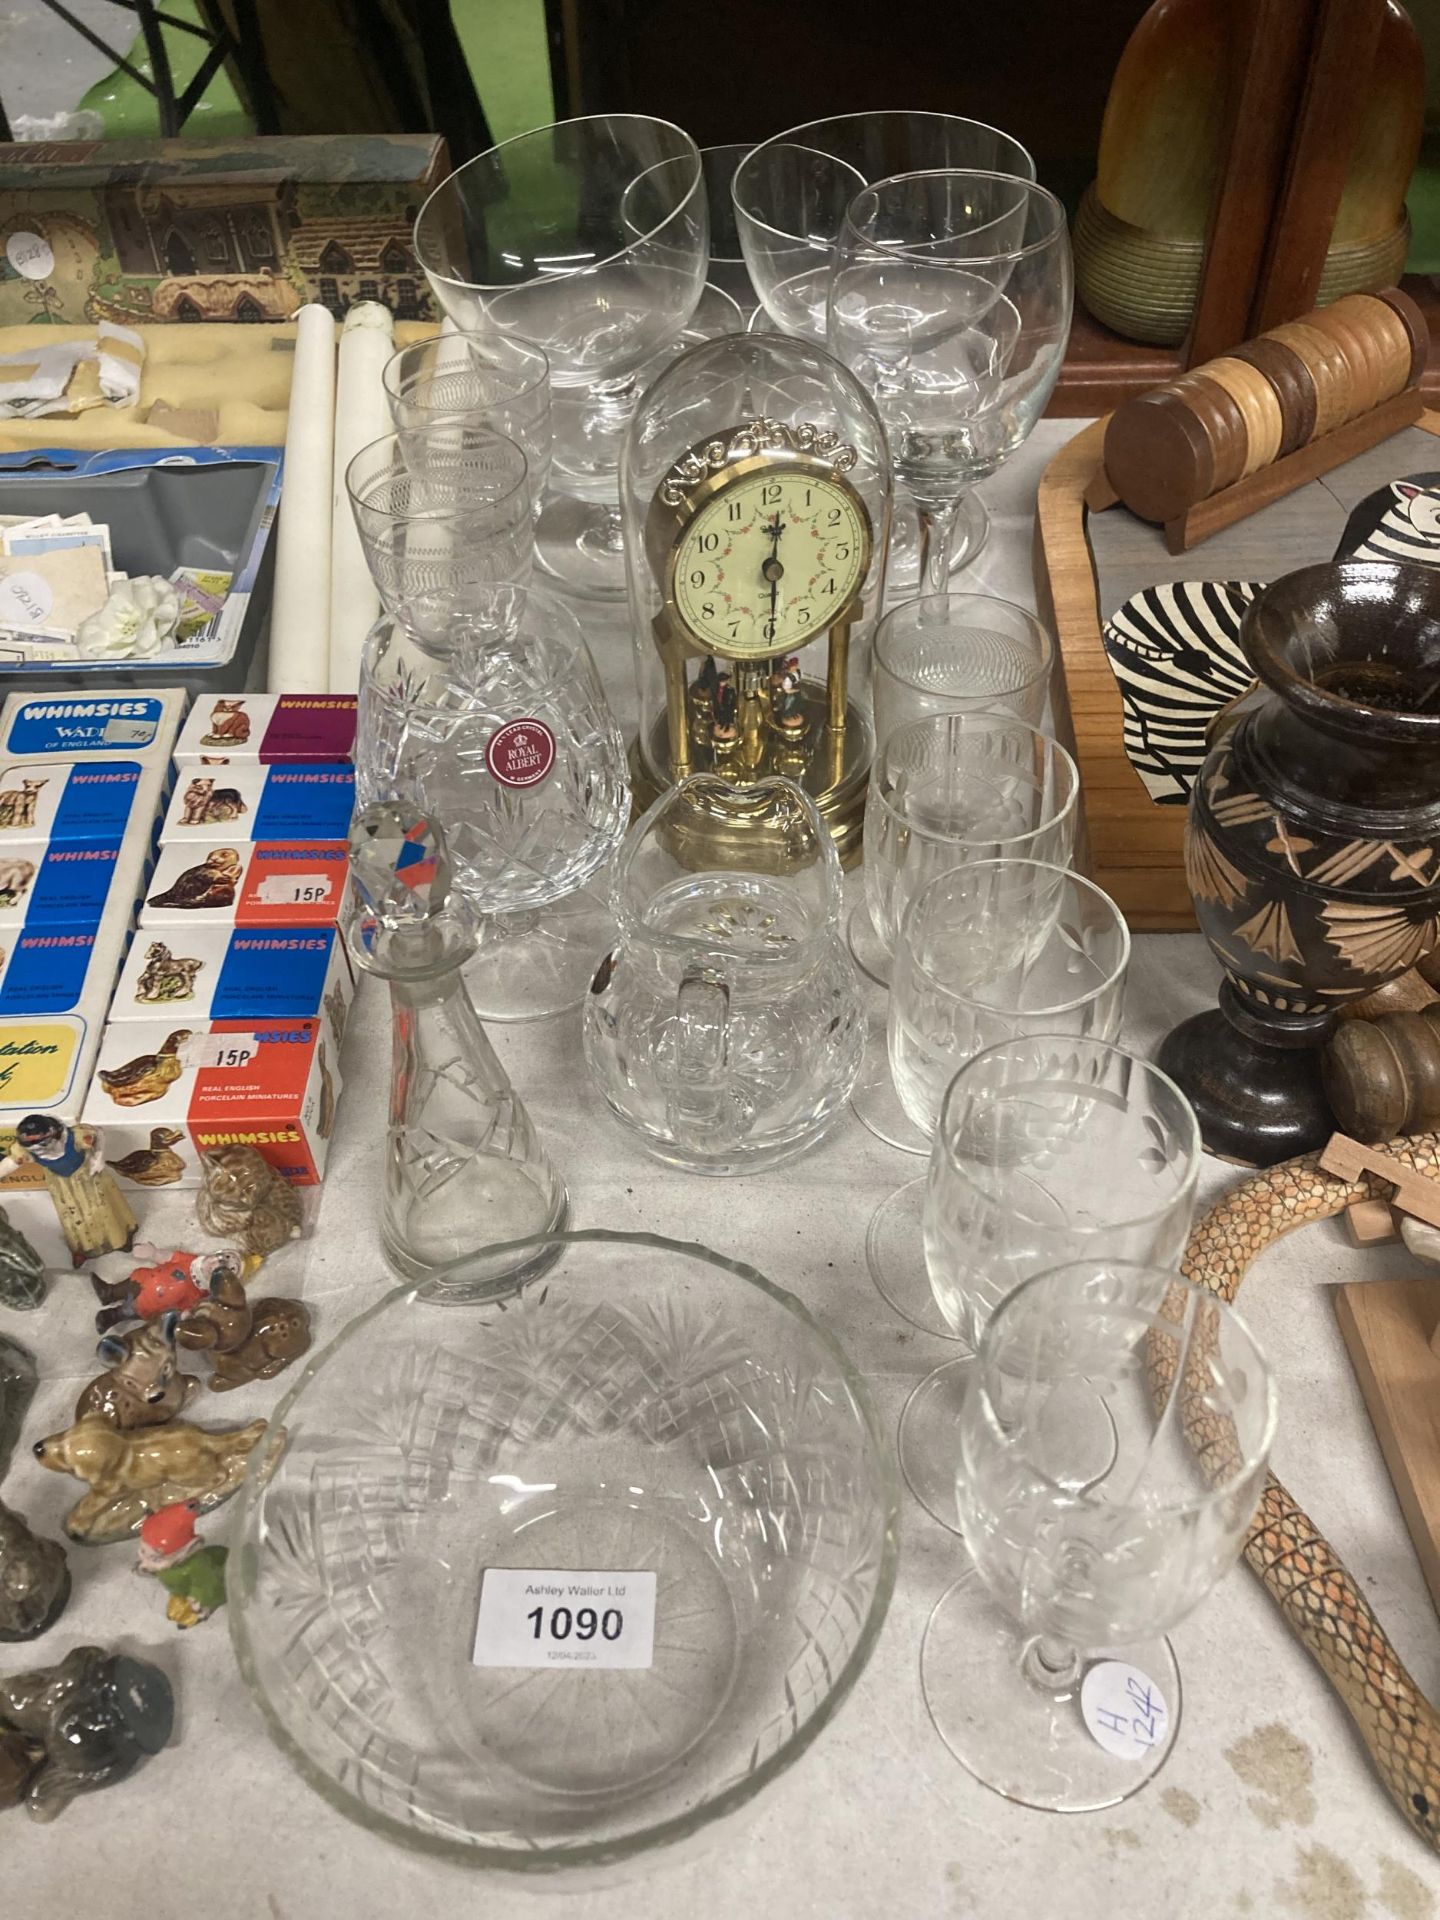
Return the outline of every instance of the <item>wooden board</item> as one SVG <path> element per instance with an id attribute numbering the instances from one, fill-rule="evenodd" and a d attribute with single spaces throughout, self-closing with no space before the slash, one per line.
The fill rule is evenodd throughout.
<path id="1" fill-rule="evenodd" d="M 1440 1612 L 1440 1358 L 1429 1342 L 1440 1318 L 1440 1276 L 1415 1279 L 1343 1283 L 1335 1292 L 1338 1321 L 1434 1604 Z"/>
<path id="2" fill-rule="evenodd" d="M 1084 495 L 1101 476 L 1105 419 L 1078 432 L 1052 459 L 1039 482 L 1033 555 L 1037 603 L 1057 639 L 1058 665 L 1054 683 L 1057 734 L 1076 757 L 1082 780 L 1082 829 L 1077 865 L 1112 896 L 1136 931 L 1192 930 L 1195 923 L 1183 869 L 1184 806 L 1155 804 L 1124 753 L 1122 700 L 1103 644 L 1101 596 Z M 1155 581 L 1211 577 L 1269 579 L 1333 550 L 1334 539 L 1318 553 L 1296 545 L 1308 510 L 1302 491 L 1264 510 L 1263 561 L 1239 553 L 1235 530 L 1178 558 L 1166 554 L 1163 534 L 1114 507 L 1101 523 L 1122 517 L 1135 534 L 1133 555 L 1115 564 L 1115 603 Z M 1364 462 L 1385 464 L 1384 446 L 1320 482 L 1337 536 L 1352 505 L 1377 483 Z M 1413 426 L 1428 435 L 1440 435 L 1440 412 L 1425 411 Z M 1387 478 L 1418 468 L 1399 452 Z"/>

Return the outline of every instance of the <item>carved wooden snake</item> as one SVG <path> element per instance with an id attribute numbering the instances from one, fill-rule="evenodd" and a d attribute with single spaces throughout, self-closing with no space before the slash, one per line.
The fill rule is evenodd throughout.
<path id="1" fill-rule="evenodd" d="M 1408 1673 L 1359 1587 L 1314 1524 L 1271 1473 L 1243 1549 L 1247 1560 L 1342 1700 L 1394 1801 L 1415 1831 L 1440 1852 L 1440 1717 Z M 1370 1174 L 1351 1182 L 1323 1172 L 1314 1153 L 1249 1175 L 1219 1200 L 1193 1228 L 1182 1267 L 1187 1278 L 1230 1301 L 1256 1257 L 1282 1235 L 1311 1222 L 1338 1215 L 1356 1200 L 1388 1197 L 1387 1183 Z M 1211 1471 L 1218 1471 L 1234 1444 L 1201 1409 L 1204 1391 L 1182 1391 L 1190 1440 Z M 1440 1179 L 1440 1134 L 1424 1134 L 1393 1142 L 1386 1153 L 1417 1171 Z M 1156 1388 L 1166 1388 L 1165 1348 L 1174 1344 L 1162 1341 L 1151 1346 L 1151 1373 Z"/>

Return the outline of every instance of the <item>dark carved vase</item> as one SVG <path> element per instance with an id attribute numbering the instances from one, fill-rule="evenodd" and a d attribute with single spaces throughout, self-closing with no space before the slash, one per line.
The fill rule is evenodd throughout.
<path id="1" fill-rule="evenodd" d="M 1336 1010 L 1408 969 L 1440 939 L 1440 567 L 1350 562 L 1309 567 L 1279 578 L 1253 601 L 1244 618 L 1240 641 L 1264 689 L 1206 758 L 1190 800 L 1185 866 L 1199 924 L 1225 972 L 1218 1009 L 1185 1022 L 1167 1037 L 1159 1061 L 1193 1100 L 1208 1150 L 1244 1163 L 1267 1165 L 1322 1144 L 1333 1126 L 1321 1085 L 1320 1052 L 1334 1025 Z"/>

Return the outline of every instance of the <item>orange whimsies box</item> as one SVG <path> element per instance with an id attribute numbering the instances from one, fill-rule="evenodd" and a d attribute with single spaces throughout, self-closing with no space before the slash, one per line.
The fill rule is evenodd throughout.
<path id="1" fill-rule="evenodd" d="M 293 1185 L 313 1185 L 321 1181 L 341 1088 L 337 1040 L 328 1019 L 188 1022 L 178 1011 L 171 1019 L 113 1024 L 106 1029 L 84 1114 L 85 1121 L 102 1129 L 107 1164 L 125 1186 L 200 1187 L 199 1153 L 220 1145 L 250 1143 Z"/>
<path id="2" fill-rule="evenodd" d="M 218 924 L 242 928 L 296 926 L 343 927 L 351 917 L 352 897 L 349 887 L 348 845 L 345 841 L 241 842 L 232 844 L 174 843 L 162 849 L 139 915 L 140 927 Z"/>

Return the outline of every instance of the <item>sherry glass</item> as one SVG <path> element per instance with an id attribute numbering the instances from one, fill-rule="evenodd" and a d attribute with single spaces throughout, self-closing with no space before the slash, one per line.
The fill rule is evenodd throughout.
<path id="1" fill-rule="evenodd" d="M 531 570 L 533 525 L 526 458 L 515 441 L 488 427 L 469 429 L 461 446 L 445 429 L 411 432 L 405 444 L 393 433 L 363 447 L 346 467 L 346 486 L 366 562 L 386 611 L 424 643 L 440 642 L 471 598 L 502 582 L 525 582 Z"/>
<path id="2" fill-rule="evenodd" d="M 960 1069 L 946 1091 L 931 1152 L 923 1209 L 924 1262 L 934 1309 L 927 1320 L 920 1286 L 886 1295 L 914 1323 L 961 1340 L 968 1354 L 935 1370 L 914 1389 L 900 1420 L 900 1460 L 915 1498 L 942 1524 L 955 1530 L 954 1434 L 981 1337 L 992 1312 L 1020 1283 L 1054 1266 L 1100 1257 L 1166 1267 L 1179 1259 L 1189 1233 L 1201 1153 L 1198 1125 L 1188 1101 L 1170 1079 L 1150 1063 L 1107 1041 L 1065 1033 L 1018 1036 L 991 1046 Z M 1076 1420 L 1077 1442 L 1104 1449 Z"/>
<path id="3" fill-rule="evenodd" d="M 1052 193 L 1011 173 L 952 169 L 898 174 L 863 189 L 850 204 L 833 256 L 825 336 L 830 349 L 871 390 L 886 426 L 897 479 L 919 514 L 921 591 L 930 596 L 945 591 L 962 503 L 975 484 L 994 473 L 1028 436 L 1054 389 L 1068 340 L 1072 302 L 1071 254 L 1065 212 Z"/>
<path id="4" fill-rule="evenodd" d="M 518 336 L 546 352 L 555 395 L 589 394 L 594 428 L 586 453 L 566 458 L 566 494 L 555 488 L 537 527 L 537 555 L 542 567 L 573 590 L 611 598 L 625 591 L 624 550 L 617 505 L 619 448 L 640 390 L 642 369 L 687 323 L 700 297 L 708 257 L 706 200 L 699 151 L 691 137 L 669 123 L 637 114 L 580 117 L 521 135 L 483 153 L 443 181 L 421 207 L 415 230 L 415 252 L 438 302 L 460 329 Z"/>
<path id="5" fill-rule="evenodd" d="M 1038 728 L 1044 718 L 1054 647 L 1045 626 L 1032 614 L 1012 602 L 979 593 L 949 593 L 914 599 L 894 608 L 876 625 L 872 653 L 872 686 L 875 739 L 881 745 L 899 726 L 932 713 L 1002 710 Z"/>
<path id="6" fill-rule="evenodd" d="M 385 366 L 381 377 L 403 454 L 416 447 L 423 455 L 422 435 L 441 434 L 441 442 L 466 447 L 476 427 L 495 429 L 517 443 L 526 457 L 533 514 L 538 517 L 543 509 L 552 453 L 551 397 L 548 360 L 541 350 L 517 338 L 497 333 L 446 333 L 399 349 Z"/>
<path id="7" fill-rule="evenodd" d="M 611 859 L 627 829 L 630 796 L 624 746 L 575 615 L 556 595 L 540 587 L 494 586 L 457 609 L 441 645 L 430 644 L 394 620 L 381 619 L 367 639 L 362 665 L 357 746 L 357 798 L 406 800 L 442 824 L 459 888 L 481 920 L 477 957 L 466 972 L 477 1011 L 491 1020 L 530 1020 L 580 1004 L 595 963 L 612 940 L 609 910 L 588 885 Z"/>
<path id="8" fill-rule="evenodd" d="M 929 1153 L 946 1088 L 958 1070 L 986 1048 L 1023 1033 L 1067 1034 L 1113 1042 L 1119 1034 L 1130 950 L 1129 929 L 1114 902 L 1092 883 L 1062 868 L 1031 861 L 1000 860 L 974 863 L 937 876 L 916 894 L 902 923 L 889 1002 L 887 1043 L 896 1122 L 883 1137 L 902 1147 L 908 1122 L 914 1153 Z M 896 1312 L 934 1330 L 935 1309 L 924 1274 L 923 1213 L 928 1180 L 923 1175 L 903 1185 L 876 1209 L 867 1231 L 867 1260 L 876 1286 Z"/>
<path id="9" fill-rule="evenodd" d="M 733 190 L 737 232 L 751 278 L 769 323 L 779 331 L 827 344 L 826 306 L 834 253 L 850 203 L 863 187 L 901 172 L 929 169 L 982 169 L 1034 180 L 1036 167 L 1028 151 L 1010 135 L 976 120 L 933 112 L 890 111 L 828 117 L 790 129 L 755 147 L 736 167 Z M 913 590 L 919 577 L 918 541 L 909 515 L 899 512 L 890 561 L 891 588 Z M 982 504 L 973 492 L 962 503 L 953 564 L 962 565 L 979 553 L 989 528 Z"/>
<path id="10" fill-rule="evenodd" d="M 1172 1271 L 1102 1257 L 1039 1274 L 1010 1294 L 987 1325 L 962 1409 L 950 1432 L 948 1462 L 971 1566 L 940 1600 L 929 1619 L 921 1652 L 922 1689 L 932 1721 L 949 1750 L 978 1780 L 1006 1798 L 1040 1809 L 1074 1812 L 1113 1806 L 1145 1785 L 1169 1756 L 1180 1715 L 1180 1677 L 1167 1634 L 1202 1601 L 1237 1558 L 1261 1497 L 1277 1418 L 1276 1388 L 1266 1357 L 1233 1307 Z M 1084 1442 L 1098 1420 L 1108 1431 L 1109 1460 L 1097 1477 Z"/>

